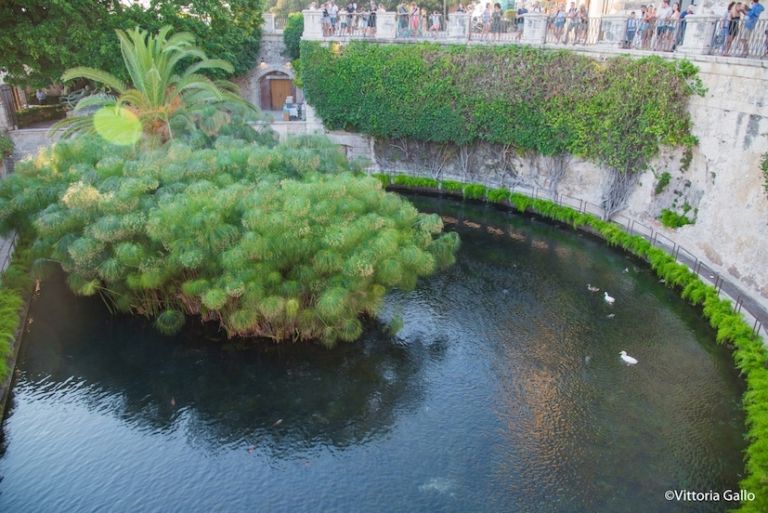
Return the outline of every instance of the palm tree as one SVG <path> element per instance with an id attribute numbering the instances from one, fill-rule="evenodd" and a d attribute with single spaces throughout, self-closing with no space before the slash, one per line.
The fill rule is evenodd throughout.
<path id="1" fill-rule="evenodd" d="M 245 107 L 255 113 L 257 109 L 238 96 L 238 87 L 231 82 L 211 79 L 201 74 L 202 70 L 221 70 L 232 73 L 232 64 L 220 59 L 209 59 L 203 51 L 194 45 L 194 36 L 186 32 L 169 35 L 173 27 L 165 26 L 155 36 L 138 28 L 126 31 L 116 30 L 124 63 L 131 81 L 130 85 L 106 71 L 88 67 L 76 67 L 66 71 L 62 77 L 64 81 L 82 78 L 99 83 L 109 92 L 86 97 L 79 101 L 74 110 L 75 115 L 54 125 L 54 129 L 65 127 L 62 137 L 99 131 L 99 114 L 105 114 L 112 122 L 112 131 L 138 131 L 132 142 L 143 132 L 152 145 L 172 139 L 171 120 L 182 116 L 188 125 L 194 124 L 193 112 L 215 105 L 224 110 L 235 103 L 239 109 Z M 181 62 L 193 62 L 181 74 L 175 71 Z"/>

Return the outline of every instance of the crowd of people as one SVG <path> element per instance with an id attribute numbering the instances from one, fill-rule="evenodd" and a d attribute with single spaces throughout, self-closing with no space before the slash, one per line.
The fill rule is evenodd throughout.
<path id="1" fill-rule="evenodd" d="M 430 13 L 427 9 L 421 8 L 414 2 L 409 4 L 405 3 L 401 3 L 396 7 L 397 21 L 397 33 L 399 37 L 423 37 L 429 34 L 435 36 L 440 32 L 445 30 L 443 15 L 439 11 L 435 10 Z"/>
<path id="2" fill-rule="evenodd" d="M 367 7 L 351 0 L 342 9 L 334 0 L 330 0 L 321 4 L 319 8 L 322 12 L 322 28 L 324 37 L 336 35 L 361 35 L 372 37 L 376 35 L 376 13 L 385 11 L 383 5 L 378 7 L 375 1 L 371 0 Z M 310 11 L 318 8 L 313 2 L 309 7 Z"/>
<path id="3" fill-rule="evenodd" d="M 575 3 L 571 2 L 569 7 L 566 11 L 564 4 L 555 7 L 549 12 L 548 23 L 549 40 L 558 43 L 567 44 L 570 42 L 573 44 L 586 42 L 587 34 L 589 26 L 589 19 L 586 6 L 583 4 L 577 8 Z"/>
<path id="4" fill-rule="evenodd" d="M 713 45 L 718 52 L 726 55 L 747 56 L 750 52 L 750 44 L 754 44 L 754 40 L 759 38 L 760 34 L 755 33 L 760 16 L 765 9 L 759 0 L 752 0 L 750 4 L 732 1 L 728 6 L 718 25 L 715 35 L 715 40 Z M 762 55 L 768 57 L 768 27 L 765 27 L 763 34 Z"/>
<path id="5" fill-rule="evenodd" d="M 645 5 L 641 6 L 639 17 L 633 10 L 627 22 L 624 43 L 624 47 L 646 50 L 667 51 L 672 51 L 682 43 L 686 26 L 685 17 L 694 13 L 693 6 L 689 6 L 686 10 L 681 12 L 679 3 L 670 4 L 669 0 L 663 0 L 658 8 L 652 5 Z"/>
<path id="6" fill-rule="evenodd" d="M 504 39 L 521 40 L 525 15 L 529 13 L 547 13 L 547 41 L 562 44 L 587 43 L 590 23 L 586 6 L 570 2 L 569 6 L 557 4 L 545 9 L 541 3 L 519 4 L 517 10 L 504 11 L 500 3 L 473 2 L 465 6 L 461 2 L 450 13 L 466 16 L 466 27 L 481 40 L 500 40 L 503 34 L 515 35 Z M 639 14 L 632 10 L 626 23 L 625 35 L 621 43 L 623 48 L 660 51 L 673 51 L 682 44 L 686 28 L 686 17 L 694 13 L 693 5 L 682 11 L 679 3 L 662 0 L 659 5 L 642 5 Z M 728 55 L 743 55 L 754 54 L 756 45 L 768 56 L 768 27 L 755 30 L 764 7 L 759 0 L 748 0 L 749 4 L 733 1 L 729 5 L 715 32 L 713 47 L 717 52 Z M 333 0 L 329 0 L 318 7 L 322 12 L 323 36 L 343 35 L 375 36 L 377 13 L 385 9 L 373 0 L 365 7 L 352 0 L 342 8 Z M 397 4 L 396 11 L 397 37 L 435 37 L 447 30 L 447 20 L 439 10 L 430 11 L 414 2 Z M 309 9 L 317 8 L 313 2 Z"/>

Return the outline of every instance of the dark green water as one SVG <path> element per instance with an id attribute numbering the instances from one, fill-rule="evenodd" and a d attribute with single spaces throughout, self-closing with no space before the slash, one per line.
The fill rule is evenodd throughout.
<path id="1" fill-rule="evenodd" d="M 408 293 L 393 292 L 388 299 L 381 318 L 402 317 L 404 326 L 394 337 L 373 322 L 360 341 L 329 351 L 315 346 L 243 347 L 221 340 L 214 330 L 191 326 L 178 338 L 163 338 L 141 320 L 109 317 L 99 300 L 74 299 L 59 277 L 47 281 L 32 308 L 10 411 L 4 423 L 3 455 L 0 459 L 0 512 L 267 512 L 271 513 L 476 512 L 720 512 L 735 504 L 667 502 L 665 490 L 721 491 L 738 487 L 744 427 L 740 403 L 742 387 L 726 350 L 718 346 L 704 321 L 642 266 L 598 242 L 568 231 L 480 206 L 413 197 L 419 208 L 455 218 L 464 243 L 456 265 Z M 623 366 L 617 354 L 623 349 L 641 361 L 636 367 Z M 603 288 L 617 299 L 612 307 L 602 301 Z M 600 294 L 587 291 L 587 282 L 602 288 Z"/>

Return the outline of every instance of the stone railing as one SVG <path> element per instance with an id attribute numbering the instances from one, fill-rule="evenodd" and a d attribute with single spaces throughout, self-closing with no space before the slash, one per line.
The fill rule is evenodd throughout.
<path id="1" fill-rule="evenodd" d="M 529 13 L 513 19 L 499 18 L 483 23 L 482 18 L 463 13 L 454 13 L 445 18 L 440 14 L 413 15 L 379 11 L 372 22 L 370 13 L 356 13 L 349 15 L 341 10 L 335 20 L 325 16 L 318 10 L 305 10 L 303 39 L 308 40 L 327 40 L 344 41 L 360 39 L 396 42 L 419 40 L 452 43 L 516 43 L 544 47 L 576 46 L 583 50 L 657 53 L 665 55 L 702 56 L 709 55 L 732 58 L 736 61 L 768 68 L 768 20 L 760 20 L 752 30 L 741 29 L 729 48 L 720 39 L 722 21 L 717 16 L 689 15 L 682 21 L 660 22 L 647 26 L 625 15 L 613 15 L 577 20 L 558 20 L 543 13 Z"/>
<path id="2" fill-rule="evenodd" d="M 281 34 L 285 26 L 286 20 L 286 16 L 276 15 L 272 13 L 264 13 L 263 16 L 262 32 L 273 34 L 271 33 Z"/>

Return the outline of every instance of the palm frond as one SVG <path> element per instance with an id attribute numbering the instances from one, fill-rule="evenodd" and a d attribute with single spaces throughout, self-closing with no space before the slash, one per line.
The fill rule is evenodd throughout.
<path id="1" fill-rule="evenodd" d="M 83 98 L 79 101 L 73 110 L 73 113 L 79 113 L 83 110 L 90 107 L 101 107 L 111 105 L 115 105 L 116 101 L 115 97 L 108 95 L 97 94 Z"/>
<path id="2" fill-rule="evenodd" d="M 100 83 L 121 94 L 125 91 L 126 87 L 125 83 L 110 73 L 95 68 L 79 66 L 65 71 L 62 77 L 62 81 L 66 82 L 78 78 L 82 78 L 94 81 Z"/>
<path id="3" fill-rule="evenodd" d="M 58 135 L 62 139 L 66 139 L 70 137 L 87 134 L 95 132 L 92 116 L 72 116 L 60 120 L 52 125 L 48 132 L 49 136 Z M 58 132 L 63 129 L 64 131 Z"/>
<path id="4" fill-rule="evenodd" d="M 184 76 L 186 76 L 194 74 L 201 70 L 210 69 L 219 69 L 229 73 L 234 72 L 234 67 L 228 62 L 222 59 L 206 59 L 190 66 L 190 67 L 185 70 Z"/>

